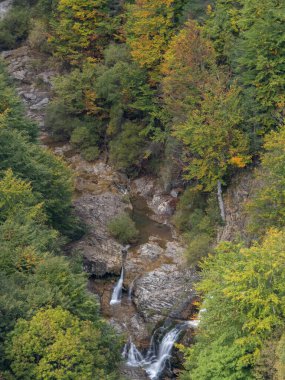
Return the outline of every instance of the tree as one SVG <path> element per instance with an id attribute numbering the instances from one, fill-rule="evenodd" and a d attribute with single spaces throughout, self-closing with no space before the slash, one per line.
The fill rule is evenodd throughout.
<path id="1" fill-rule="evenodd" d="M 16 379 L 30 380 L 35 379 L 56 379 L 60 380 L 69 379 L 81 379 L 85 380 L 94 379 L 115 379 L 114 374 L 108 370 L 109 363 L 108 362 L 109 357 L 108 354 L 101 345 L 101 331 L 97 328 L 89 321 L 81 321 L 70 313 L 59 307 L 55 309 L 39 310 L 35 316 L 29 321 L 23 320 L 19 320 L 16 325 L 14 330 L 11 334 L 6 346 L 6 354 L 12 361 L 12 369 Z"/>
<path id="2" fill-rule="evenodd" d="M 251 199 L 250 199 L 247 207 L 250 219 L 249 226 L 249 231 L 258 237 L 263 235 L 264 233 L 269 227 L 274 226 L 280 228 L 285 227 L 285 200 L 284 196 L 285 180 L 285 153 L 284 149 L 285 139 L 285 125 L 277 131 L 273 131 L 266 136 L 264 145 L 265 151 L 261 156 L 261 167 L 256 170 L 256 175 L 259 185 Z"/>
<path id="3" fill-rule="evenodd" d="M 216 0 L 213 8 L 209 5 L 208 10 L 209 16 L 205 23 L 206 33 L 213 43 L 213 45 L 217 54 L 217 62 L 223 64 L 231 64 L 232 62 L 234 51 L 236 47 L 236 42 L 239 37 L 240 27 L 239 25 L 240 15 L 244 0 Z"/>
<path id="4" fill-rule="evenodd" d="M 146 70 L 140 67 L 137 63 L 133 62 L 127 45 L 118 45 L 112 44 L 104 51 L 104 64 L 98 70 L 98 76 L 96 82 L 96 91 L 101 101 L 101 105 L 109 116 L 107 132 L 109 136 L 115 136 L 122 130 L 122 126 L 125 120 L 138 120 L 142 125 L 142 121 L 146 124 L 150 123 L 156 107 L 154 101 L 155 91 L 151 89 L 147 81 L 147 74 Z"/>
<path id="5" fill-rule="evenodd" d="M 138 237 L 139 232 L 137 230 L 134 222 L 127 213 L 123 213 L 112 219 L 108 225 L 108 229 L 111 235 L 117 239 L 121 244 L 128 244 L 136 241 Z"/>
<path id="6" fill-rule="evenodd" d="M 0 128 L 0 170 L 6 170 L 10 167 L 16 176 L 31 183 L 36 198 L 39 203 L 45 201 L 44 207 L 50 221 L 63 232 L 69 222 L 71 207 L 72 181 L 71 173 L 62 160 L 54 156 L 51 152 L 41 149 L 35 144 L 29 143 L 21 134 L 16 131 L 11 131 L 6 128 Z"/>
<path id="7" fill-rule="evenodd" d="M 82 156 L 87 159 L 97 158 L 99 151 L 107 142 L 111 138 L 118 140 L 125 130 L 125 124 L 132 125 L 131 121 L 135 124 L 138 119 L 140 132 L 145 136 L 133 138 L 134 147 L 130 146 L 130 141 L 126 154 L 130 151 L 127 166 L 132 166 L 132 152 L 140 156 L 144 156 L 144 150 L 137 151 L 138 145 L 136 141 L 140 139 L 139 143 L 144 146 L 143 139 L 152 132 L 156 107 L 154 103 L 154 93 L 147 82 L 147 71 L 132 61 L 129 50 L 126 45 L 111 44 L 104 52 L 104 61 L 100 64 L 84 64 L 81 69 L 76 68 L 66 75 L 56 79 L 54 83 L 55 97 L 48 109 L 46 121 L 47 126 L 51 128 L 56 138 L 70 138 L 71 143 L 80 149 Z M 133 128 L 128 134 L 131 136 Z M 119 143 L 113 143 L 118 147 Z"/>
<path id="8" fill-rule="evenodd" d="M 235 62 L 235 71 L 244 88 L 246 102 L 252 98 L 255 100 L 255 104 L 254 111 L 251 111 L 252 115 L 252 121 L 255 125 L 259 134 L 263 134 L 272 128 L 282 123 L 285 103 L 284 90 L 285 81 L 284 74 L 284 63 L 285 45 L 284 34 L 282 31 L 282 26 L 284 22 L 284 2 L 277 0 L 268 0 L 256 1 L 244 0 L 244 6 L 241 13 L 239 24 L 241 30 L 239 39 L 237 43 Z"/>
<path id="9" fill-rule="evenodd" d="M 266 340 L 270 338 L 276 329 L 284 327 L 285 302 L 284 297 L 285 232 L 272 229 L 268 233 L 261 244 L 256 244 L 249 248 L 229 243 L 221 243 L 217 248 L 216 255 L 211 256 L 202 263 L 202 281 L 197 288 L 204 293 L 203 311 L 201 315 L 201 322 L 197 337 L 197 344 L 192 349 L 186 349 L 186 370 L 180 379 L 215 380 L 246 380 L 253 379 L 253 368 L 260 356 L 260 350 Z"/>
<path id="10" fill-rule="evenodd" d="M 230 167 L 244 167 L 250 159 L 248 152 L 248 138 L 242 130 L 243 116 L 240 109 L 239 98 L 239 89 L 234 85 L 227 89 L 224 82 L 217 78 L 215 85 L 212 83 L 210 88 L 205 90 L 203 98 L 199 103 L 199 108 L 194 109 L 189 115 L 186 123 L 181 125 L 174 126 L 174 135 L 183 142 L 185 149 L 185 161 L 187 162 L 185 178 L 197 181 L 199 186 L 206 191 L 211 191 L 218 185 L 218 195 L 221 211 L 221 215 L 224 220 L 221 198 L 221 184 Z"/>
<path id="11" fill-rule="evenodd" d="M 139 63 L 142 67 L 153 70 L 157 68 L 161 62 L 162 55 L 166 50 L 170 38 L 173 32 L 174 20 L 174 6 L 175 0 L 136 0 L 135 2 L 127 5 L 127 12 L 126 14 L 127 20 L 125 28 L 126 32 L 126 40 L 131 49 L 131 53 L 134 60 Z M 157 73 L 153 76 L 157 78 Z"/>
<path id="12" fill-rule="evenodd" d="M 53 12 L 52 29 L 53 31 L 50 40 L 53 46 L 56 56 L 73 65 L 79 65 L 86 60 L 93 61 L 101 56 L 108 37 L 112 34 L 112 20 L 109 16 L 109 0 L 58 0 L 57 9 Z"/>
<path id="13" fill-rule="evenodd" d="M 147 148 L 144 135 L 142 126 L 131 122 L 126 122 L 122 128 L 122 132 L 117 135 L 110 143 L 110 159 L 117 169 L 122 170 L 126 170 L 129 175 L 137 174 L 142 164 L 143 160 L 148 158 L 151 153 Z"/>
<path id="14" fill-rule="evenodd" d="M 31 141 L 35 141 L 38 135 L 38 129 L 37 125 L 30 120 L 25 117 L 24 112 L 24 108 L 20 98 L 16 95 L 14 86 L 11 80 L 8 76 L 4 65 L 0 63 L 0 112 L 3 116 L 2 124 L 10 129 L 14 129 L 20 132 Z"/>
<path id="15" fill-rule="evenodd" d="M 162 66 L 162 72 L 165 76 L 162 80 L 163 96 L 166 110 L 170 115 L 174 124 L 186 121 L 188 113 L 197 106 L 206 83 L 209 83 L 209 72 L 216 70 L 215 61 L 215 53 L 212 45 L 209 40 L 203 36 L 203 28 L 199 26 L 197 22 L 189 20 L 178 34 L 173 37 L 165 54 Z"/>

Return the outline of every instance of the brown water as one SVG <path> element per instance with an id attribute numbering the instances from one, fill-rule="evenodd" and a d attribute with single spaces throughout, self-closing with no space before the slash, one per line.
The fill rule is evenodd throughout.
<path id="1" fill-rule="evenodd" d="M 169 241 L 173 241 L 172 235 L 172 231 L 170 226 L 166 224 L 162 224 L 155 221 L 150 217 L 155 213 L 149 208 L 145 199 L 139 196 L 134 196 L 130 199 L 133 206 L 132 218 L 134 221 L 139 232 L 139 238 L 136 246 L 144 244 L 148 242 L 150 237 L 156 237 L 158 240 L 162 248 L 165 248 L 165 244 Z"/>

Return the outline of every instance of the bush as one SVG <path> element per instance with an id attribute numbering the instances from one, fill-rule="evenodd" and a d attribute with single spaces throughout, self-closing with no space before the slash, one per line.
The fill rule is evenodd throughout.
<path id="1" fill-rule="evenodd" d="M 131 122 L 127 122 L 123 127 L 123 131 L 112 141 L 110 143 L 110 157 L 111 161 L 117 169 L 122 170 L 126 170 L 128 174 L 134 174 L 132 173 L 138 170 L 145 155 L 145 138 L 139 134 L 142 130 L 142 127 Z"/>
<path id="2" fill-rule="evenodd" d="M 67 113 L 64 108 L 64 104 L 61 102 L 53 101 L 48 105 L 45 120 L 45 124 L 48 129 L 51 130 L 55 138 L 60 141 L 65 140 L 70 137 L 72 131 L 75 127 L 75 122 Z"/>
<path id="3" fill-rule="evenodd" d="M 109 223 L 108 228 L 111 235 L 115 238 L 121 243 L 124 244 L 131 243 L 135 242 L 138 236 L 138 230 L 136 229 L 134 221 L 132 220 L 128 214 L 124 213 L 116 217 Z"/>
<path id="4" fill-rule="evenodd" d="M 188 262 L 190 264 L 195 264 L 204 256 L 211 252 L 210 246 L 213 241 L 213 237 L 209 234 L 207 232 L 197 233 L 192 233 L 187 236 L 187 240 L 189 241 L 185 254 Z"/>
<path id="5" fill-rule="evenodd" d="M 97 159 L 98 159 L 99 155 L 100 155 L 100 151 L 98 147 L 96 146 L 90 146 L 90 147 L 83 149 L 81 153 L 82 157 L 87 161 L 93 161 Z"/>
<path id="6" fill-rule="evenodd" d="M 7 15 L 0 23 L 0 50 L 5 50 L 12 49 L 20 45 L 28 36 L 30 25 L 30 14 L 29 9 L 23 9 L 19 7 L 13 7 L 11 11 Z"/>
<path id="7" fill-rule="evenodd" d="M 45 21 L 41 20 L 33 20 L 33 25 L 28 38 L 28 42 L 31 48 L 37 50 L 41 52 L 46 53 L 50 52 L 50 48 L 48 42 L 48 37 L 47 24 Z"/>
<path id="8" fill-rule="evenodd" d="M 211 252 L 211 246 L 213 243 L 217 232 L 217 228 L 220 223 L 219 210 L 215 194 L 202 193 L 190 187 L 188 187 L 180 198 L 176 212 L 173 219 L 175 225 L 183 234 L 188 247 L 185 253 L 188 261 L 191 264 L 196 263 L 204 256 Z"/>

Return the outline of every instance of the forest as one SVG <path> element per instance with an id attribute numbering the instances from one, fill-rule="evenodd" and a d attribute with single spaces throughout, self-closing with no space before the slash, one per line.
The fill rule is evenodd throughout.
<path id="1" fill-rule="evenodd" d="M 103 157 L 119 172 L 132 179 L 146 174 L 158 177 L 166 193 L 177 187 L 182 188 L 172 222 L 187 246 L 185 254 L 189 267 L 196 267 L 202 279 L 196 285 L 200 295 L 200 322 L 190 346 L 176 345 L 184 355 L 183 368 L 177 377 L 182 380 L 285 380 L 285 99 L 285 1 L 279 0 L 14 0 L 5 18 L 0 19 L 0 51 L 9 51 L 27 43 L 29 48 L 43 55 L 58 74 L 53 81 L 53 97 L 46 110 L 45 123 L 55 141 L 70 143 L 88 163 Z M 124 379 L 120 373 L 122 338 L 101 316 L 97 298 L 87 290 L 87 275 L 82 272 L 82 257 L 66 254 L 66 245 L 81 238 L 86 231 L 73 207 L 73 173 L 63 160 L 40 146 L 38 125 L 28 118 L 3 60 L 0 67 L 0 380 L 115 380 Z M 247 222 L 243 231 L 237 231 L 235 240 L 217 242 L 218 230 L 226 224 L 223 195 L 234 179 L 249 170 L 257 184 L 244 209 Z M 125 215 L 110 224 L 111 233 L 124 243 L 132 242 L 137 233 L 131 219 Z"/>

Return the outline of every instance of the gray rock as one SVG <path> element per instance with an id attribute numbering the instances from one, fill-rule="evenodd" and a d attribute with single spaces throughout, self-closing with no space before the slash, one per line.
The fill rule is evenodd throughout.
<path id="1" fill-rule="evenodd" d="M 23 95 L 25 99 L 30 100 L 36 100 L 37 98 L 37 97 L 34 93 L 30 92 L 31 93 L 25 93 L 24 91 Z"/>
<path id="2" fill-rule="evenodd" d="M 177 241 L 173 240 L 175 241 L 170 241 L 166 243 L 166 248 L 164 254 L 167 257 L 172 259 L 173 261 L 174 262 L 178 264 L 183 265 L 184 261 L 184 255 L 185 247 L 178 241 Z"/>
<path id="3" fill-rule="evenodd" d="M 254 171 L 250 168 L 248 168 L 243 170 L 238 174 L 235 177 L 232 182 L 223 195 L 226 219 L 224 226 L 219 229 L 217 238 L 217 242 L 224 241 L 233 241 L 238 238 L 246 241 L 248 239 L 247 232 L 247 224 L 249 220 L 249 214 L 245 210 L 245 206 L 251 195 L 258 191 L 258 189 L 261 185 L 256 177 L 254 175 Z"/>
<path id="4" fill-rule="evenodd" d="M 22 81 L 26 78 L 27 72 L 27 70 L 17 70 L 19 71 L 14 71 L 12 74 L 12 76 L 16 79 L 20 81 Z"/>
<path id="5" fill-rule="evenodd" d="M 163 320 L 171 314 L 179 319 L 181 316 L 180 314 L 181 306 L 187 302 L 191 302 L 197 295 L 193 287 L 195 282 L 198 281 L 198 276 L 194 269 L 189 269 L 179 270 L 177 266 L 173 264 L 168 265 L 166 264 L 151 272 L 147 273 L 135 282 L 133 300 L 139 312 L 147 323 L 157 323 Z"/>
<path id="6" fill-rule="evenodd" d="M 152 243 L 147 243 L 139 247 L 138 253 L 139 253 L 141 257 L 149 258 L 147 259 L 153 260 L 157 259 L 163 252 L 163 250 L 158 244 Z"/>
<path id="7" fill-rule="evenodd" d="M 56 73 L 52 71 L 48 71 L 46 72 L 40 73 L 37 77 L 41 80 L 46 84 L 50 85 L 50 86 L 52 85 L 52 81 L 53 77 L 57 74 Z"/>
<path id="8" fill-rule="evenodd" d="M 102 276 L 108 273 L 119 274 L 122 266 L 122 252 L 123 246 L 113 239 L 108 232 L 108 224 L 115 216 L 120 214 L 126 210 L 127 205 L 123 200 L 123 195 L 116 193 L 106 192 L 98 195 L 86 194 L 76 200 L 74 204 L 77 213 L 87 225 L 88 233 L 78 242 L 73 246 L 73 250 L 79 250 L 83 253 L 84 259 L 84 265 L 87 272 L 93 275 Z"/>
<path id="9" fill-rule="evenodd" d="M 141 177 L 133 181 L 134 188 L 134 192 L 145 198 L 153 196 L 156 186 L 156 181 L 153 177 L 147 176 L 143 176 L 145 177 Z"/>
<path id="10" fill-rule="evenodd" d="M 149 378 L 144 370 L 140 368 L 134 368 L 126 365 L 122 365 L 120 372 L 122 375 L 124 379 L 131 380 L 149 380 Z"/>
<path id="11" fill-rule="evenodd" d="M 39 102 L 35 104 L 30 107 L 31 110 L 40 110 L 45 107 L 46 107 L 49 102 L 49 99 L 47 98 L 45 98 L 39 101 Z"/>
<path id="12" fill-rule="evenodd" d="M 148 203 L 149 207 L 153 210 L 156 215 L 168 217 L 172 215 L 174 211 L 174 207 L 171 205 L 172 197 L 165 195 L 159 194 L 155 194 L 151 200 L 152 201 L 148 201 Z"/>

